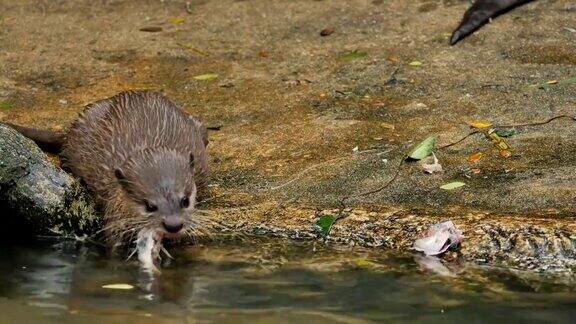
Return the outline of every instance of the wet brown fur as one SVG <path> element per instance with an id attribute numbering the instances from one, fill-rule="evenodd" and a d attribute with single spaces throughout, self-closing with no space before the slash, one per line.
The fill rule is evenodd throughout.
<path id="1" fill-rule="evenodd" d="M 104 210 L 106 237 L 112 245 L 131 238 L 142 228 L 152 228 L 159 225 L 159 221 L 148 215 L 143 210 L 141 197 L 160 195 L 169 201 L 178 199 L 170 188 L 184 188 L 190 193 L 193 207 L 196 191 L 204 191 L 208 180 L 208 171 L 206 149 L 208 143 L 206 128 L 199 120 L 186 114 L 176 105 L 158 93 L 144 91 L 121 93 L 113 97 L 90 104 L 73 124 L 68 132 L 64 135 L 14 126 L 18 131 L 31 138 L 46 149 L 58 150 L 61 146 L 60 154 L 64 168 L 82 179 L 96 195 Z M 201 213 L 196 217 L 192 216 L 184 225 L 186 234 L 194 234 L 203 217 Z M 118 179 L 118 171 L 124 178 Z"/>

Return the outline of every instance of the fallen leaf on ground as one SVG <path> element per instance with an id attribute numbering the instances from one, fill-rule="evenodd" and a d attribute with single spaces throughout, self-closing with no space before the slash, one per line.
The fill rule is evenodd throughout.
<path id="1" fill-rule="evenodd" d="M 208 56 L 209 54 L 194 47 L 190 44 L 182 43 L 175 43 L 179 46 L 183 48 L 199 54 L 204 56 Z"/>
<path id="2" fill-rule="evenodd" d="M 481 169 L 477 168 L 473 168 L 472 170 L 471 168 L 471 172 L 474 174 L 479 174 L 481 173 Z"/>
<path id="3" fill-rule="evenodd" d="M 145 32 L 159 32 L 163 30 L 161 27 L 157 27 L 153 26 L 151 27 L 144 27 L 139 29 L 140 31 Z"/>
<path id="4" fill-rule="evenodd" d="M 269 52 L 267 50 L 263 49 L 259 51 L 258 55 L 263 58 L 265 58 L 269 57 Z"/>
<path id="5" fill-rule="evenodd" d="M 510 150 L 504 149 L 506 150 L 501 150 L 499 151 L 499 155 L 504 158 L 506 158 L 510 157 L 512 153 L 511 152 Z"/>
<path id="6" fill-rule="evenodd" d="M 451 220 L 444 222 L 432 225 L 429 229 L 420 234 L 418 239 L 414 243 L 413 248 L 417 251 L 422 252 L 427 256 L 434 255 L 438 255 L 446 252 L 449 248 L 458 246 L 463 239 L 461 232 L 457 229 Z"/>
<path id="7" fill-rule="evenodd" d="M 423 65 L 423 63 L 419 61 L 413 61 L 409 63 L 409 66 L 414 66 L 414 67 Z"/>
<path id="8" fill-rule="evenodd" d="M 569 78 L 558 80 L 552 80 L 541 82 L 537 84 L 531 85 L 533 87 L 537 87 L 541 89 L 549 88 L 552 85 L 558 86 L 563 85 L 567 85 L 576 84 L 576 77 L 571 77 L 573 78 Z"/>
<path id="9" fill-rule="evenodd" d="M 498 136 L 506 138 L 509 137 L 510 137 L 515 135 L 519 133 L 515 130 L 517 129 L 499 129 L 495 130 L 495 132 Z"/>
<path id="10" fill-rule="evenodd" d="M 367 53 L 362 51 L 355 50 L 349 53 L 343 54 L 339 56 L 339 59 L 345 61 L 351 61 L 359 59 L 364 57 L 367 56 Z"/>
<path id="11" fill-rule="evenodd" d="M 323 36 L 328 36 L 332 34 L 333 32 L 334 34 L 334 28 L 330 27 L 328 27 L 326 28 L 322 30 L 321 29 L 320 35 Z"/>
<path id="12" fill-rule="evenodd" d="M 431 174 L 438 172 L 443 172 L 443 169 L 437 158 L 433 152 L 432 155 L 427 157 L 421 161 L 424 162 L 421 164 L 424 171 L 425 172 Z"/>
<path id="13" fill-rule="evenodd" d="M 468 158 L 468 161 L 472 163 L 476 163 L 480 161 L 483 155 L 483 153 L 479 152 L 471 154 Z"/>
<path id="14" fill-rule="evenodd" d="M 135 287 L 129 284 L 109 284 L 107 285 L 103 285 L 102 288 L 107 289 L 125 290 L 129 290 L 134 288 Z"/>
<path id="15" fill-rule="evenodd" d="M 184 18 L 180 17 L 175 17 L 171 19 L 168 21 L 172 24 L 177 25 L 182 24 L 185 20 Z"/>
<path id="16" fill-rule="evenodd" d="M 391 62 L 392 63 L 397 63 L 401 60 L 400 59 L 398 56 L 394 55 L 391 55 L 387 57 L 387 61 Z"/>
<path id="17" fill-rule="evenodd" d="M 486 135 L 493 145 L 500 150 L 510 150 L 511 148 L 503 137 L 500 137 L 495 131 L 491 130 Z"/>
<path id="18" fill-rule="evenodd" d="M 414 148 L 409 154 L 408 157 L 413 160 L 421 160 L 425 158 L 431 154 L 434 148 L 436 141 L 437 140 L 433 137 L 428 137 Z"/>
<path id="19" fill-rule="evenodd" d="M 445 184 L 439 187 L 442 189 L 447 190 L 451 190 L 459 188 L 465 186 L 465 183 L 461 182 L 452 182 Z"/>
<path id="20" fill-rule="evenodd" d="M 4 109 L 7 110 L 12 108 L 14 107 L 10 104 L 9 103 L 0 101 L 0 109 Z"/>
<path id="21" fill-rule="evenodd" d="M 395 129 L 395 125 L 388 123 L 382 122 L 380 125 L 384 128 L 388 129 L 393 130 Z"/>
<path id="22" fill-rule="evenodd" d="M 316 226 L 320 233 L 322 237 L 326 237 L 328 236 L 333 225 L 339 217 L 332 215 L 323 215 L 317 220 L 316 225 Z"/>
<path id="23" fill-rule="evenodd" d="M 488 121 L 478 120 L 476 121 L 468 122 L 468 125 L 473 128 L 479 129 L 488 128 L 492 126 L 492 123 Z"/>
<path id="24" fill-rule="evenodd" d="M 218 78 L 218 74 L 210 73 L 206 73 L 208 74 L 204 74 L 198 75 L 193 77 L 193 79 L 205 81 L 206 80 L 212 80 Z"/>

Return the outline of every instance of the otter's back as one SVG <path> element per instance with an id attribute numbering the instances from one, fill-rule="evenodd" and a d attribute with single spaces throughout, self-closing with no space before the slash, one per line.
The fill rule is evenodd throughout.
<path id="1" fill-rule="evenodd" d="M 120 166 L 135 152 L 148 148 L 165 148 L 174 150 L 186 155 L 194 154 L 196 179 L 200 186 L 205 183 L 207 175 L 207 164 L 205 151 L 206 137 L 206 130 L 200 121 L 190 117 L 177 106 L 161 95 L 153 92 L 125 92 L 113 97 L 96 102 L 88 106 L 72 126 L 67 136 L 62 155 L 65 167 L 85 181 L 90 188 L 102 195 L 117 186 L 114 176 L 114 169 Z"/>

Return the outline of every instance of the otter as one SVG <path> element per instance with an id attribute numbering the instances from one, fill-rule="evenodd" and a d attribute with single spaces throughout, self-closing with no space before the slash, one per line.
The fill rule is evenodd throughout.
<path id="1" fill-rule="evenodd" d="M 63 168 L 79 178 L 94 193 L 104 212 L 104 231 L 106 239 L 111 246 L 121 245 L 143 231 L 154 231 L 155 239 L 182 237 L 195 232 L 194 226 L 200 223 L 194 211 L 198 195 L 205 190 L 209 175 L 206 148 L 208 144 L 207 129 L 199 119 L 187 115 L 175 104 L 159 93 L 144 91 L 129 91 L 88 105 L 72 125 L 67 133 L 63 133 L 40 130 L 9 124 L 23 135 L 35 141 L 43 150 L 58 154 L 61 158 Z"/>

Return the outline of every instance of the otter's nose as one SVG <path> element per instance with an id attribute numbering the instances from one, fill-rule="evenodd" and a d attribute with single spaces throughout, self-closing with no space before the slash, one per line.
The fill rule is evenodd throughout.
<path id="1" fill-rule="evenodd" d="M 183 221 L 179 219 L 171 217 L 172 218 L 168 218 L 164 219 L 162 223 L 167 232 L 172 233 L 176 233 L 180 231 L 183 227 Z"/>

